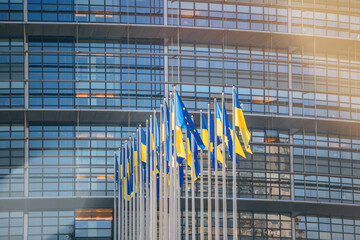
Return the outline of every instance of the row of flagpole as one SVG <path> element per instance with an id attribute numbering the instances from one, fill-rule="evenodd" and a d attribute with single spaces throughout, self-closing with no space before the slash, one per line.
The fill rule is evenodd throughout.
<path id="1" fill-rule="evenodd" d="M 208 103 L 207 120 L 204 114 L 200 111 L 200 120 L 201 138 L 194 124 L 193 116 L 190 116 L 174 87 L 168 99 L 164 99 L 159 112 L 161 126 L 159 126 L 156 109 L 146 122 L 145 131 L 140 124 L 135 134 L 123 143 L 114 157 L 114 168 L 115 172 L 114 183 L 114 239 L 122 240 L 137 239 L 182 239 L 184 234 L 186 239 L 196 239 L 196 233 L 200 234 L 200 239 L 210 238 L 214 235 L 216 239 L 220 239 L 220 224 L 222 227 L 222 238 L 227 239 L 228 235 L 227 216 L 227 191 L 226 148 L 232 162 L 232 180 L 233 238 L 238 240 L 237 217 L 237 191 L 236 172 L 237 154 L 246 157 L 237 136 L 235 126 L 239 127 L 245 149 L 248 153 L 252 154 L 249 142 L 251 137 L 246 125 L 242 110 L 234 87 L 232 94 L 232 126 L 227 116 L 224 99 L 224 93 L 222 93 L 221 100 L 222 110 L 215 97 L 213 117 Z M 207 180 L 207 197 L 204 192 L 205 182 L 203 152 L 206 148 L 207 152 Z M 196 188 L 195 181 L 200 181 L 200 199 L 195 196 Z M 219 170 L 221 166 L 222 197 L 219 196 Z M 196 214 L 197 208 L 200 208 L 200 224 L 195 224 L 198 222 Z M 207 217 L 205 222 L 204 211 L 206 198 L 207 200 Z M 183 133 L 184 129 L 186 133 L 186 152 L 184 146 Z M 222 203 L 222 225 L 220 221 L 220 203 Z M 185 196 L 181 196 L 181 190 L 185 183 Z M 213 202 L 215 213 L 214 220 L 212 213 Z M 191 191 L 191 198 L 189 203 L 189 186 Z M 205 234 L 205 225 L 207 225 L 207 238 Z M 186 219 L 183 227 L 181 218 Z M 197 155 L 200 148 L 200 161 Z M 191 205 L 191 217 L 190 214 L 189 205 Z M 190 187 L 188 172 L 191 180 Z M 214 198 L 211 194 L 214 189 Z M 211 182 L 215 180 L 213 187 Z"/>

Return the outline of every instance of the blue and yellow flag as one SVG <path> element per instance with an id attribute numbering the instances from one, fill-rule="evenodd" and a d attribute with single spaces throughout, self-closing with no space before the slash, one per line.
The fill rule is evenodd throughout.
<path id="1" fill-rule="evenodd" d="M 174 129 L 171 129 L 172 133 L 172 140 L 171 153 L 175 153 L 174 152 L 174 146 L 176 146 L 177 154 L 176 161 L 169 164 L 174 168 L 177 166 L 179 167 L 179 182 L 180 188 L 183 184 L 184 180 L 184 173 L 183 162 L 186 158 L 186 154 L 184 146 L 182 131 L 182 128 L 176 124 L 175 123 L 176 135 L 176 140 L 174 134 L 175 133 Z M 176 121 L 176 119 L 174 113 L 174 99 L 172 99 L 171 115 L 171 119 L 172 121 Z M 172 154 L 171 155 L 171 159 L 172 158 Z"/>
<path id="2" fill-rule="evenodd" d="M 222 137 L 223 133 L 226 133 L 224 134 L 225 140 L 225 142 L 228 148 L 229 155 L 232 161 L 232 154 L 233 150 L 232 148 L 232 144 L 233 138 L 232 140 L 233 133 L 233 129 L 231 124 L 227 116 L 226 110 L 225 107 L 225 102 L 223 107 L 225 111 L 222 111 L 221 107 L 216 102 L 217 112 L 217 127 L 218 127 L 217 131 L 217 135 L 221 137 Z M 240 142 L 237 136 L 236 135 L 235 142 L 235 153 L 240 155 L 245 158 L 246 158 L 242 148 L 240 144 Z M 225 129 L 222 128 L 224 127 Z"/>
<path id="3" fill-rule="evenodd" d="M 136 177 L 138 173 L 138 156 L 137 143 L 136 138 L 133 138 L 133 147 L 134 145 L 133 152 L 133 158 L 134 174 L 133 179 L 135 187 L 134 191 L 135 191 L 136 194 L 137 192 L 137 186 Z"/>
<path id="4" fill-rule="evenodd" d="M 132 154 L 130 155 L 131 151 L 132 153 L 132 148 L 130 143 L 130 148 L 129 148 L 126 143 L 126 148 L 127 154 L 126 158 L 127 164 L 126 168 L 127 170 L 127 198 L 128 200 L 132 197 L 133 193 L 133 167 Z"/>
<path id="5" fill-rule="evenodd" d="M 203 124 L 202 129 L 202 136 L 203 140 L 206 139 L 206 145 L 210 151 L 210 157 L 212 162 L 212 166 L 215 170 L 215 160 L 214 147 L 215 141 L 214 120 L 210 111 L 210 130 L 206 119 L 203 113 L 202 116 L 203 121 L 202 119 Z M 222 163 L 223 160 L 219 145 L 220 143 L 220 139 L 217 135 L 217 158 L 218 162 Z M 210 132 L 210 148 L 208 145 L 208 141 L 209 130 Z"/>
<path id="6" fill-rule="evenodd" d="M 115 184 L 114 189 L 115 187 L 118 192 L 119 190 L 119 163 L 117 154 L 115 152 Z"/>
<path id="7" fill-rule="evenodd" d="M 251 148 L 249 144 L 251 137 L 251 135 L 247 127 L 247 126 L 242 109 L 237 95 L 234 91 L 235 99 L 234 99 L 235 119 L 235 126 L 239 127 L 240 131 L 245 147 L 246 151 L 251 154 L 252 154 Z"/>
<path id="8" fill-rule="evenodd" d="M 193 121 L 181 99 L 176 91 L 175 90 L 176 96 L 176 126 L 177 126 L 183 129 L 188 130 L 193 134 L 194 138 L 198 145 L 202 150 L 206 147 L 205 146 L 199 134 Z"/>
<path id="9" fill-rule="evenodd" d="M 144 163 L 148 162 L 147 161 L 147 153 L 146 138 L 146 134 L 142 127 L 141 130 L 141 161 Z"/>
<path id="10" fill-rule="evenodd" d="M 191 140 L 191 135 L 188 129 L 187 131 L 187 162 L 188 164 L 191 168 L 191 172 L 194 171 L 194 181 L 195 181 L 199 178 L 201 170 L 200 167 L 200 165 L 198 157 L 198 147 L 196 141 L 193 141 L 193 144 Z M 192 155 L 191 146 L 193 147 L 193 153 Z M 194 162 L 194 165 L 192 163 Z M 193 159 L 194 157 L 194 160 Z M 193 168 L 194 167 L 194 170 Z"/>

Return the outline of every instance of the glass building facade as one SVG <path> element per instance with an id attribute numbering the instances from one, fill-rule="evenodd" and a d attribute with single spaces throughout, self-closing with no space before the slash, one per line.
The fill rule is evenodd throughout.
<path id="1" fill-rule="evenodd" d="M 162 100 L 175 84 L 188 110 L 192 112 L 207 111 L 207 107 L 224 92 L 227 111 L 231 113 L 231 98 L 232 86 L 236 86 L 252 136 L 251 143 L 253 154 L 239 160 L 237 171 L 237 214 L 238 239 L 332 239 L 360 240 L 360 66 L 360 2 L 353 0 L 201 0 L 197 1 L 135 0 L 0 0 L 0 240 L 77 239 L 112 239 L 114 223 L 113 214 L 113 170 L 114 153 L 125 139 L 133 135 L 138 124 L 143 124 L 154 108 L 159 109 Z M 221 226 L 227 221 L 229 239 L 233 239 L 233 209 L 219 213 Z M 205 150 L 204 155 L 204 196 L 214 196 L 214 180 L 209 186 L 209 176 Z M 192 223 L 196 225 L 195 237 L 214 238 L 200 225 L 201 212 L 197 211 Z M 228 176 L 226 187 L 220 179 L 220 194 L 225 186 L 229 198 L 233 199 L 232 176 Z M 211 217 L 205 210 L 203 227 L 207 229 Z M 190 184 L 182 188 L 181 195 L 191 194 Z M 182 221 L 181 234 L 185 234 L 186 224 Z M 185 210 L 180 215 L 183 221 L 186 215 Z"/>

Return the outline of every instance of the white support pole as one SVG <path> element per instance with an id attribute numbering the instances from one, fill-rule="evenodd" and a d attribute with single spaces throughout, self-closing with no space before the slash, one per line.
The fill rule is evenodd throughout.
<path id="1" fill-rule="evenodd" d="M 146 223 L 145 225 L 146 229 L 145 234 L 146 240 L 150 240 L 150 190 L 149 186 L 150 182 L 149 183 L 150 175 L 150 156 L 148 155 L 150 148 L 149 143 L 150 145 L 148 133 L 149 131 L 149 123 L 147 119 L 146 121 L 146 140 L 147 152 L 146 154 L 147 158 L 146 163 L 146 172 L 145 176 L 146 176 L 145 182 L 146 186 L 146 209 L 145 207 L 146 213 L 145 215 L 146 219 Z"/>
<path id="2" fill-rule="evenodd" d="M 195 214 L 195 155 L 194 157 L 195 151 L 195 147 L 193 134 L 191 134 L 191 143 L 190 148 L 192 153 L 191 156 L 191 197 L 191 201 L 192 219 L 192 239 L 195 239 L 195 232 L 196 230 L 195 225 L 196 221 Z M 191 116 L 192 118 L 193 121 L 193 116 Z"/>
<path id="3" fill-rule="evenodd" d="M 200 170 L 201 168 L 200 175 L 200 240 L 204 240 L 204 177 L 203 170 L 204 172 L 203 155 L 203 151 L 204 150 L 200 149 Z M 202 117 L 203 113 L 201 109 L 200 112 L 200 130 L 202 131 L 203 126 Z"/>
<path id="4" fill-rule="evenodd" d="M 140 200 L 139 202 L 140 214 L 139 233 L 139 238 L 140 240 L 144 240 L 144 197 L 143 184 L 144 180 L 143 177 L 142 158 L 142 127 L 143 126 L 139 125 L 139 132 L 138 139 L 139 139 L 138 143 L 139 149 L 138 147 L 139 164 L 138 163 L 139 169 L 139 191 L 140 195 L 139 196 Z"/>
<path id="5" fill-rule="evenodd" d="M 214 146 L 215 166 L 215 172 L 214 170 L 215 176 L 215 239 L 219 239 L 220 238 L 219 233 L 219 204 L 218 181 L 218 171 L 217 152 L 217 129 L 216 110 L 217 112 L 216 105 L 216 98 L 214 98 L 214 132 L 215 130 L 214 136 L 215 134 Z"/>
<path id="6" fill-rule="evenodd" d="M 133 161 L 132 165 L 133 167 L 132 172 L 133 170 L 133 178 L 132 176 L 133 181 L 132 182 L 133 188 L 132 207 L 132 228 L 132 238 L 135 240 L 136 238 L 136 195 L 135 186 L 136 180 L 135 161 L 137 161 L 137 159 L 135 159 L 134 152 L 135 147 L 134 142 L 135 137 L 134 135 L 131 143 L 132 147 L 132 150 L 131 154 Z"/>
<path id="7" fill-rule="evenodd" d="M 173 87 L 174 109 L 173 107 L 174 117 L 173 121 L 174 131 L 174 155 L 173 162 L 174 160 L 173 167 L 174 168 L 173 175 L 174 180 L 173 182 L 174 186 L 172 187 L 174 188 L 173 195 L 173 207 L 172 205 L 174 212 L 172 221 L 173 227 L 172 232 L 173 230 L 171 237 L 175 239 L 175 240 L 178 239 L 177 230 L 177 213 L 178 215 L 177 208 L 177 198 L 176 200 L 177 192 L 177 182 L 180 179 L 176 178 L 177 174 L 177 143 L 176 145 L 177 140 L 176 135 L 177 135 L 176 130 L 176 111 L 177 99 L 175 93 L 175 87 Z"/>
<path id="8" fill-rule="evenodd" d="M 163 189 L 163 177 L 164 171 L 163 152 L 163 128 L 162 119 L 163 117 L 162 112 L 163 106 L 161 102 L 160 106 L 160 110 L 159 114 L 160 114 L 159 120 L 160 128 L 160 135 L 159 133 L 160 140 L 159 138 L 160 144 L 160 148 L 158 149 L 160 158 L 159 159 L 159 240 L 163 240 L 163 215 L 164 211 L 163 208 L 164 204 Z"/>
<path id="9" fill-rule="evenodd" d="M 222 180 L 223 202 L 223 239 L 227 240 L 227 190 L 226 171 L 226 160 L 225 141 L 226 130 L 225 127 L 225 111 L 224 96 L 224 92 L 222 92 L 222 105 L 223 109 L 222 114 L 223 129 L 222 136 L 222 155 L 223 159 L 222 170 Z"/>
<path id="10" fill-rule="evenodd" d="M 149 123 L 150 129 L 150 140 L 149 144 L 150 150 L 150 163 L 149 161 L 150 169 L 150 193 L 149 219 L 149 226 L 150 224 L 149 230 L 150 240 L 153 240 L 154 223 L 153 220 L 153 194 L 154 196 L 153 188 L 154 190 L 153 181 L 153 168 L 154 170 L 153 161 L 153 141 L 153 137 L 152 137 L 154 133 L 152 133 L 153 127 L 153 119 L 151 114 L 150 117 L 150 125 Z"/>
<path id="11" fill-rule="evenodd" d="M 188 187 L 188 164 L 186 161 L 185 166 L 185 175 L 184 173 L 185 181 L 185 239 L 188 240 L 189 238 L 189 203 L 188 198 L 189 200 Z M 188 141 L 187 138 L 191 136 L 187 136 L 188 132 L 186 132 L 186 142 Z M 186 152 L 187 158 L 189 157 Z M 187 144 L 185 145 L 188 147 L 189 147 Z M 188 152 L 188 149 L 187 150 Z"/>
<path id="12" fill-rule="evenodd" d="M 125 231 L 125 240 L 128 240 L 128 232 L 129 228 L 128 221 L 128 195 L 127 182 L 128 180 L 127 175 L 127 170 L 126 172 L 128 162 L 127 161 L 127 141 L 125 141 L 125 154 L 124 163 L 123 165 L 125 169 L 124 184 L 124 199 L 125 211 L 124 209 L 125 215 L 125 227 L 124 225 Z"/>
<path id="13" fill-rule="evenodd" d="M 163 136 L 163 140 L 164 146 L 163 151 L 164 155 L 163 160 L 163 167 L 164 171 L 163 176 L 163 205 L 164 203 L 163 210 L 164 210 L 163 215 L 163 227 L 164 229 L 163 234 L 163 238 L 164 240 L 168 239 L 168 193 L 167 188 L 168 190 L 167 177 L 167 168 L 168 164 L 167 159 L 167 154 L 171 154 L 168 152 L 166 139 L 167 129 L 167 121 L 169 121 L 169 119 L 167 119 L 166 104 L 166 100 L 164 97 L 163 104 L 164 123 Z"/>
<path id="14" fill-rule="evenodd" d="M 235 89 L 233 86 L 232 97 L 232 114 L 233 130 L 233 134 L 232 139 L 233 137 L 232 146 L 232 165 L 233 185 L 233 239 L 236 240 L 238 239 L 237 226 L 237 178 L 236 173 L 237 175 L 236 166 L 237 168 L 236 159 L 237 159 L 236 155 L 235 146 L 236 137 L 235 118 L 235 94 Z"/>
<path id="15" fill-rule="evenodd" d="M 169 102 L 171 111 L 170 124 L 171 125 L 170 132 L 170 152 L 171 150 L 173 155 L 170 158 L 170 167 L 169 172 L 170 178 L 169 195 L 170 193 L 169 200 L 169 232 L 168 239 L 170 239 L 175 236 L 174 231 L 174 221 L 173 223 L 174 217 L 174 211 L 173 204 L 174 198 L 173 200 L 174 184 L 174 179 L 173 175 L 175 162 L 175 150 L 174 152 L 175 144 L 175 140 L 173 136 L 175 135 L 175 120 L 173 116 L 173 112 L 174 110 L 172 102 L 172 97 L 173 93 L 170 93 L 170 98 Z"/>
<path id="16" fill-rule="evenodd" d="M 141 165 L 140 150 L 141 146 L 139 140 L 139 132 L 140 134 L 139 128 L 137 128 L 136 135 L 137 153 L 137 157 L 136 162 L 137 160 L 136 183 L 137 194 L 136 199 L 136 209 L 137 217 L 136 215 L 137 222 L 136 224 L 137 228 L 136 235 L 136 239 L 140 239 L 140 194 L 141 196 L 140 187 L 140 172 L 141 174 L 140 165 Z"/>
<path id="17" fill-rule="evenodd" d="M 208 219 L 207 217 L 208 225 L 208 239 L 212 239 L 212 215 L 211 217 L 212 209 L 212 184 L 211 169 L 212 165 L 211 156 L 211 121 L 210 104 L 208 104 L 208 147 L 209 145 L 208 154 Z M 217 161 L 215 158 L 215 162 Z"/>
<path id="18" fill-rule="evenodd" d="M 121 217 L 120 221 L 118 223 L 119 234 L 118 235 L 118 240 L 122 239 L 122 240 L 126 239 L 124 238 L 125 228 L 125 217 L 124 213 L 125 213 L 124 199 L 125 193 L 124 186 L 124 182 L 125 180 L 123 174 L 120 183 L 119 188 L 122 190 L 120 191 L 119 192 L 118 201 L 119 209 L 120 211 L 120 204 L 121 206 Z M 122 161 L 122 166 L 123 168 L 124 169 L 124 161 L 125 161 L 123 153 L 124 145 L 122 144 L 121 150 L 119 147 L 119 156 L 121 153 Z M 120 222 L 121 220 L 121 236 L 120 233 Z M 122 172 L 121 175 L 125 171 L 123 170 Z"/>

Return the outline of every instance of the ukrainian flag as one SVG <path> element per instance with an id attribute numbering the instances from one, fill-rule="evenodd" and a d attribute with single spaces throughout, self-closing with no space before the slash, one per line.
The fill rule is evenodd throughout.
<path id="1" fill-rule="evenodd" d="M 217 114 L 216 112 L 217 122 L 217 136 L 222 137 L 223 133 L 223 127 L 225 127 L 225 142 L 228 148 L 230 157 L 232 160 L 232 152 L 233 152 L 232 148 L 232 144 L 233 138 L 232 140 L 233 133 L 233 129 L 231 124 L 229 120 L 228 119 L 225 107 L 225 103 L 223 107 L 224 109 L 224 113 L 218 103 L 216 103 L 216 108 Z M 239 141 L 238 137 L 236 135 L 235 144 L 235 153 L 240 155 L 245 158 L 246 158 Z"/>
<path id="2" fill-rule="evenodd" d="M 236 95 L 234 91 L 235 98 L 234 102 L 235 116 L 235 126 L 239 127 L 241 134 L 245 147 L 246 151 L 251 154 L 252 154 L 251 148 L 249 144 L 251 137 L 251 135 L 247 127 L 247 126 L 242 109 L 237 94 Z"/>
<path id="3" fill-rule="evenodd" d="M 195 140 L 193 143 L 193 150 L 194 148 L 193 156 L 194 160 L 193 162 L 191 148 L 192 143 L 191 139 L 191 135 L 188 129 L 187 132 L 187 162 L 189 166 L 190 166 L 192 170 L 191 173 L 193 170 L 193 166 L 194 168 L 194 181 L 195 181 L 199 178 L 201 170 L 200 167 L 200 165 L 198 157 L 198 147 Z M 192 164 L 194 161 L 194 167 L 193 164 Z"/>
<path id="4" fill-rule="evenodd" d="M 142 127 L 141 130 L 141 161 L 144 163 L 148 162 L 147 161 L 147 153 L 146 138 L 146 134 Z"/>
<path id="5" fill-rule="evenodd" d="M 209 127 L 206 119 L 203 113 L 202 116 L 202 120 L 203 124 L 202 129 L 202 137 L 205 142 L 206 146 L 210 152 L 210 156 L 212 161 L 212 167 L 215 168 L 215 156 L 214 151 L 215 137 L 214 124 L 214 120 L 210 111 L 210 148 L 208 145 Z M 219 145 L 217 148 L 217 159 L 221 164 L 223 159 L 222 157 L 222 154 L 220 150 L 220 149 Z M 221 138 L 217 137 L 217 146 L 220 143 L 220 139 Z"/>
<path id="6" fill-rule="evenodd" d="M 228 144 L 229 154 L 232 160 L 232 144 L 233 138 L 232 140 L 233 132 L 233 128 L 227 116 L 227 113 L 225 107 L 225 102 L 223 105 L 223 111 L 225 129 L 226 139 Z M 235 137 L 235 153 L 238 154 L 244 158 L 246 158 L 237 135 Z M 235 155 L 236 161 L 237 163 L 237 159 Z M 231 148 L 230 146 L 231 144 Z"/>

